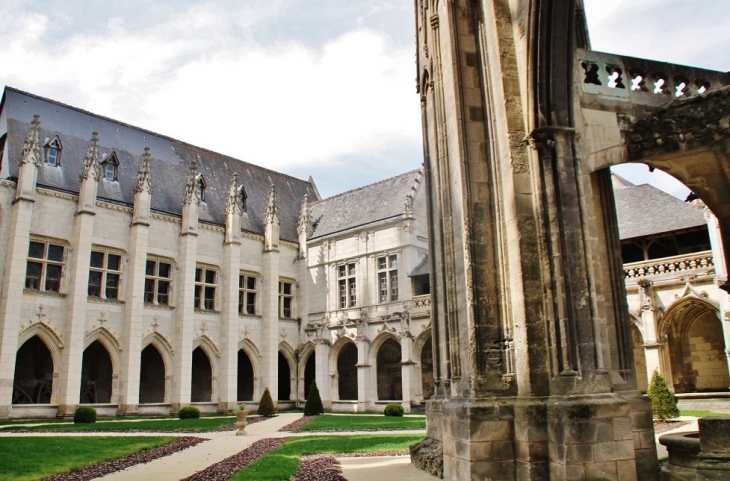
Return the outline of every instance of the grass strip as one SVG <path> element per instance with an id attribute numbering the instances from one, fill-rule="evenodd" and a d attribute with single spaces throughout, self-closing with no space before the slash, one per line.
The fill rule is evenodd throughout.
<path id="1" fill-rule="evenodd" d="M 3 480 L 36 480 L 93 464 L 118 458 L 176 441 L 176 437 L 85 437 L 79 438 L 57 437 L 13 437 L 11 438 L 0 438 L 0 472 Z"/>
<path id="2" fill-rule="evenodd" d="M 706 410 L 680 410 L 680 416 L 684 416 L 705 417 L 713 416 L 726 417 L 730 417 L 730 413 L 722 413 L 714 412 Z"/>
<path id="3" fill-rule="evenodd" d="M 89 424 L 69 424 L 26 426 L 13 426 L 5 427 L 2 431 L 25 432 L 42 432 L 46 431 L 59 432 L 87 432 L 110 431 L 117 432 L 140 431 L 175 432 L 195 432 L 212 430 L 222 426 L 232 424 L 235 420 L 230 417 L 215 417 L 213 418 L 187 419 L 183 420 L 174 419 L 142 421 L 100 421 Z"/>
<path id="4" fill-rule="evenodd" d="M 338 454 L 345 453 L 356 453 L 378 451 L 388 451 L 408 449 L 409 445 L 423 439 L 423 435 L 385 434 L 380 435 L 364 435 L 355 437 L 343 436 L 307 436 L 291 438 L 278 448 L 270 452 L 240 471 L 230 479 L 237 481 L 247 480 L 252 481 L 272 481 L 287 480 L 298 472 L 299 465 L 299 459 L 302 455 L 322 453 Z"/>
<path id="5" fill-rule="evenodd" d="M 360 430 L 401 429 L 426 429 L 426 419 L 423 417 L 402 417 L 384 416 L 350 415 L 346 416 L 338 415 L 325 415 L 318 416 L 310 421 L 298 430 L 303 431 L 353 430 Z"/>

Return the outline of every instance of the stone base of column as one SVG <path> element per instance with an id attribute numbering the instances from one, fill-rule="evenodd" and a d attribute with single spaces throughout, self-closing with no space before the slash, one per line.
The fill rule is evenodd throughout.
<path id="1" fill-rule="evenodd" d="M 12 406 L 10 405 L 0 405 L 0 418 L 9 418 L 12 411 Z"/>
<path id="2" fill-rule="evenodd" d="M 182 403 L 177 402 L 177 403 L 174 402 L 170 404 L 170 414 L 177 414 L 181 408 L 186 406 L 190 404 L 186 404 Z"/>
<path id="3" fill-rule="evenodd" d="M 70 405 L 59 404 L 58 409 L 56 416 L 58 418 L 70 418 L 74 416 L 74 411 L 78 408 L 78 404 L 68 404 Z"/>
<path id="4" fill-rule="evenodd" d="M 120 404 L 118 408 L 117 415 L 120 416 L 131 416 L 139 414 L 139 406 L 136 404 Z"/>
<path id="5" fill-rule="evenodd" d="M 238 410 L 238 403 L 233 402 L 219 401 L 217 411 L 219 413 L 230 413 L 234 412 Z"/>
<path id="6" fill-rule="evenodd" d="M 641 480 L 653 479 L 659 469 L 653 420 L 653 415 L 651 407 L 651 400 L 637 391 L 619 393 L 630 403 L 635 455 L 637 475 Z"/>

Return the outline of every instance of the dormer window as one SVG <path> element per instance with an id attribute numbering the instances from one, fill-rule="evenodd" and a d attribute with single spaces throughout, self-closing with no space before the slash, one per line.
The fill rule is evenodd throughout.
<path id="1" fill-rule="evenodd" d="M 115 152 L 113 152 L 105 157 L 101 164 L 102 172 L 102 176 L 105 180 L 112 181 L 116 181 L 117 179 L 118 166 L 119 164 L 118 158 Z"/>
<path id="2" fill-rule="evenodd" d="M 205 192 L 206 184 L 202 176 L 203 175 L 199 175 L 197 180 L 196 193 L 199 200 L 199 201 L 204 202 L 205 200 Z"/>
<path id="3" fill-rule="evenodd" d="M 240 191 L 240 196 L 241 206 L 242 212 L 246 212 L 247 194 L 245 189 L 242 185 Z"/>
<path id="4" fill-rule="evenodd" d="M 55 166 L 59 166 L 62 148 L 62 144 L 57 134 L 51 139 L 47 141 L 44 146 L 45 154 L 45 161 L 48 165 Z"/>

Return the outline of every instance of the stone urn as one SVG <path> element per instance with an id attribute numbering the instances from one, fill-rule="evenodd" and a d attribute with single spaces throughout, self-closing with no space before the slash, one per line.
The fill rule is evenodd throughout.
<path id="1" fill-rule="evenodd" d="M 249 413 L 248 407 L 243 403 L 236 412 L 236 422 L 235 424 L 238 429 L 236 433 L 237 436 L 246 435 L 245 428 L 247 425 L 247 417 Z"/>

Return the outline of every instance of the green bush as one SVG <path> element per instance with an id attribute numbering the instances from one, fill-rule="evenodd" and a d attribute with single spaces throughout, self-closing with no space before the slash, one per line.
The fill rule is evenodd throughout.
<path id="1" fill-rule="evenodd" d="M 95 423 L 97 418 L 97 413 L 95 409 L 91 407 L 86 406 L 84 407 L 79 407 L 75 410 L 73 420 L 75 424 L 84 423 Z"/>
<path id="2" fill-rule="evenodd" d="M 661 421 L 665 421 L 667 419 L 679 417 L 679 412 L 676 399 L 670 390 L 663 376 L 655 369 L 653 374 L 647 391 L 647 395 L 651 400 L 652 410 L 653 416 Z"/>
<path id="3" fill-rule="evenodd" d="M 193 406 L 186 406 L 181 408 L 178 413 L 179 419 L 196 419 L 200 418 L 200 411 L 197 407 Z"/>
<path id="4" fill-rule="evenodd" d="M 404 409 L 400 404 L 396 403 L 390 403 L 385 407 L 384 412 L 384 416 L 393 416 L 402 417 L 404 413 Z"/>
<path id="5" fill-rule="evenodd" d="M 276 410 L 270 393 L 268 387 L 264 391 L 258 407 L 258 414 L 262 416 L 268 417 L 272 417 L 276 415 Z"/>
<path id="6" fill-rule="evenodd" d="M 309 393 L 307 397 L 304 409 L 304 415 L 319 415 L 324 413 L 324 410 L 320 395 L 315 380 L 313 380 L 310 387 Z"/>

